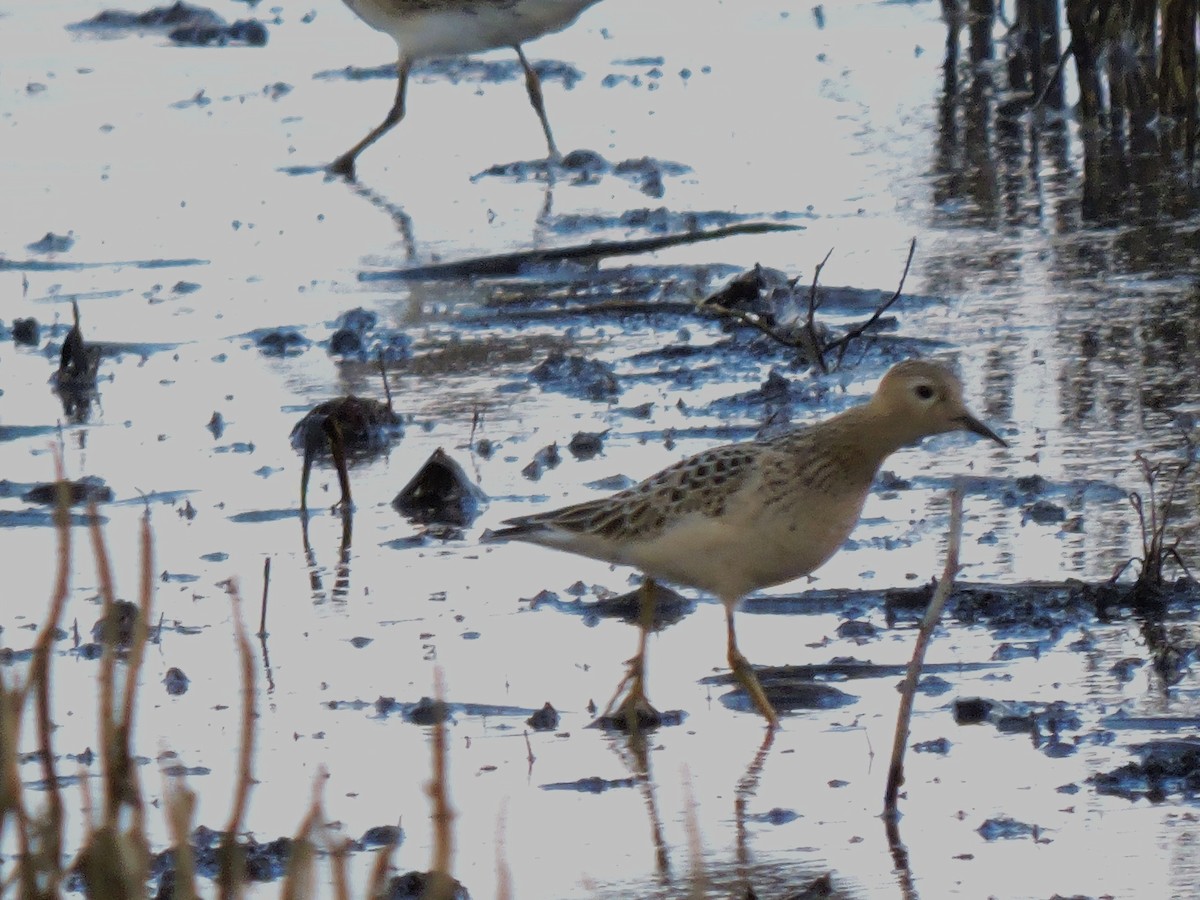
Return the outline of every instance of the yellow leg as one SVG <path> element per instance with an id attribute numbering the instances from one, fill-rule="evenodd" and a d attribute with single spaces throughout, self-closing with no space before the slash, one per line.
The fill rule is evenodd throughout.
<path id="1" fill-rule="evenodd" d="M 545 109 L 543 96 L 539 78 L 527 59 L 519 43 L 512 45 L 524 70 L 527 90 L 532 105 L 542 126 L 547 143 L 550 161 L 557 161 L 561 159 L 561 155 L 555 143 Z"/>
<path id="2" fill-rule="evenodd" d="M 330 173 L 354 180 L 356 160 L 358 155 L 401 121 L 405 113 L 405 100 L 407 83 L 411 62 L 402 57 L 397 64 L 398 84 L 394 102 L 385 119 L 364 138 L 327 167 Z"/>
<path id="3" fill-rule="evenodd" d="M 637 654 L 628 661 L 625 675 L 601 716 L 602 720 L 606 719 L 632 732 L 644 726 L 652 726 L 661 722 L 661 715 L 650 703 L 645 693 L 646 656 L 648 635 L 653 625 L 656 586 L 652 579 L 644 578 L 639 593 L 639 639 Z"/>
<path id="4" fill-rule="evenodd" d="M 738 649 L 734 623 L 734 605 L 728 602 L 724 604 L 726 609 L 728 645 L 727 656 L 730 667 L 734 676 L 747 692 L 755 706 L 767 720 L 768 727 L 773 730 L 779 728 L 779 721 L 775 710 L 766 695 L 751 665 Z"/>

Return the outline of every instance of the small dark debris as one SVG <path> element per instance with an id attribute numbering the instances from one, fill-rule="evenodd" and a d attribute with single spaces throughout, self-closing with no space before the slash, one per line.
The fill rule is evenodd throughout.
<path id="1" fill-rule="evenodd" d="M 1049 484 L 1046 479 L 1039 475 L 1035 474 L 1034 475 L 1022 476 L 1015 479 L 1015 485 L 1017 489 L 1028 495 L 1037 495 L 1045 493 L 1049 489 Z"/>
<path id="2" fill-rule="evenodd" d="M 442 524 L 465 527 L 473 522 L 487 501 L 487 497 L 471 480 L 459 464 L 439 447 L 398 494 L 392 504 L 401 514 L 420 524 Z"/>
<path id="3" fill-rule="evenodd" d="M 567 449 L 576 459 L 582 461 L 590 459 L 597 455 L 602 450 L 604 437 L 608 434 L 607 430 L 603 432 L 577 432 L 570 440 Z"/>
<path id="4" fill-rule="evenodd" d="M 114 498 L 114 493 L 101 478 L 94 476 L 86 476 L 78 480 L 66 482 L 68 504 L 73 506 L 91 503 L 102 503 L 111 502 Z M 59 502 L 59 482 L 40 483 L 27 491 L 21 498 L 27 502 L 54 505 Z"/>
<path id="5" fill-rule="evenodd" d="M 177 2 L 169 7 L 156 7 L 141 13 L 135 13 L 118 10 L 103 10 L 91 19 L 67 26 L 71 30 L 165 29 L 183 26 L 211 26 L 223 24 L 223 19 L 214 12 L 208 9 L 192 6 L 182 2 Z"/>
<path id="6" fill-rule="evenodd" d="M 116 646 L 120 648 L 127 648 L 132 644 L 134 629 L 140 614 L 137 605 L 129 601 L 121 600 L 115 600 L 112 610 L 113 622 L 115 628 Z M 94 625 L 91 631 L 93 640 L 100 643 L 105 642 L 107 618 L 102 617 Z"/>
<path id="7" fill-rule="evenodd" d="M 831 873 L 826 873 L 814 880 L 799 892 L 786 895 L 782 900 L 818 900 L 835 896 Z"/>
<path id="8" fill-rule="evenodd" d="M 220 412 L 214 410 L 206 427 L 216 440 L 220 440 L 223 435 L 225 427 L 225 421 Z"/>
<path id="9" fill-rule="evenodd" d="M 561 349 L 555 349 L 530 372 L 530 378 L 544 389 L 560 391 L 569 395 L 597 401 L 607 400 L 619 394 L 619 386 L 612 367 L 605 363 L 588 359 L 580 354 L 566 355 Z"/>
<path id="10" fill-rule="evenodd" d="M 841 623 L 837 628 L 836 632 L 839 638 L 858 640 L 872 638 L 878 634 L 878 630 L 874 624 L 868 621 L 858 620 L 848 620 Z"/>
<path id="11" fill-rule="evenodd" d="M 382 895 L 383 900 L 420 900 L 424 898 L 434 876 L 434 873 L 411 871 L 402 875 L 393 876 L 388 882 Z M 452 893 L 439 893 L 438 897 L 446 897 L 450 900 L 469 900 L 469 894 L 462 884 L 450 876 L 443 876 L 449 879 Z"/>
<path id="12" fill-rule="evenodd" d="M 536 452 L 534 456 L 534 461 L 540 466 L 547 469 L 551 469 L 557 467 L 561 462 L 562 458 L 558 448 L 557 443 L 552 443 Z"/>
<path id="13" fill-rule="evenodd" d="M 953 687 L 949 681 L 936 675 L 925 675 L 918 680 L 917 691 L 927 696 L 940 696 L 950 691 Z M 901 689 L 899 684 L 897 689 Z"/>
<path id="14" fill-rule="evenodd" d="M 620 411 L 634 418 L 646 420 L 652 416 L 654 407 L 653 402 L 647 402 L 637 406 L 623 409 Z"/>
<path id="15" fill-rule="evenodd" d="M 50 253 L 67 252 L 72 248 L 75 242 L 72 231 L 65 235 L 59 235 L 48 231 L 41 239 L 26 245 L 26 249 L 35 253 Z"/>
<path id="16" fill-rule="evenodd" d="M 923 753 L 932 753 L 942 755 L 948 754 L 952 745 L 947 738 L 942 737 L 936 739 L 915 743 L 912 748 L 914 752 Z"/>
<path id="17" fill-rule="evenodd" d="M 1035 827 L 1008 817 L 999 817 L 992 819 L 988 819 L 976 830 L 987 841 L 1035 836 Z"/>
<path id="18" fill-rule="evenodd" d="M 182 670 L 176 667 L 171 667 L 167 671 L 163 680 L 168 694 L 172 696 L 178 696 L 187 692 L 190 684 L 190 680 Z"/>
<path id="19" fill-rule="evenodd" d="M 342 313 L 338 319 L 338 326 L 361 334 L 372 330 L 378 323 L 378 316 L 375 312 L 367 310 L 361 307 L 356 307 Z"/>
<path id="20" fill-rule="evenodd" d="M 1110 772 L 1095 774 L 1087 780 L 1095 785 L 1098 793 L 1121 797 L 1132 800 L 1144 797 L 1154 802 L 1161 802 L 1174 792 L 1193 799 L 1200 791 L 1200 740 L 1174 739 L 1154 741 L 1134 746 L 1132 750 L 1138 757 L 1138 761 L 1125 764 Z"/>
<path id="21" fill-rule="evenodd" d="M 534 731 L 548 731 L 553 730 L 558 727 L 560 717 L 559 714 L 549 702 L 546 702 L 542 708 L 537 711 L 525 721 Z"/>
<path id="22" fill-rule="evenodd" d="M 359 355 L 365 352 L 365 347 L 362 336 L 359 332 L 346 328 L 340 328 L 329 338 L 328 352 L 333 355 Z"/>
<path id="23" fill-rule="evenodd" d="M 1109 673 L 1113 675 L 1119 682 L 1126 683 L 1132 680 L 1137 669 L 1144 665 L 1144 660 L 1130 657 L 1120 660 L 1109 669 Z"/>
<path id="24" fill-rule="evenodd" d="M 754 813 L 747 816 L 747 820 L 760 822 L 777 826 L 787 824 L 800 818 L 800 814 L 793 810 L 776 807 L 762 813 Z"/>
<path id="25" fill-rule="evenodd" d="M 879 490 L 886 491 L 894 491 L 907 490 L 911 488 L 911 481 L 901 477 L 889 470 L 884 470 L 879 472 L 876 479 L 876 484 Z"/>
<path id="26" fill-rule="evenodd" d="M 640 733 L 655 730 L 660 727 L 671 727 L 681 725 L 686 715 L 682 710 L 661 711 L 644 705 L 636 710 L 636 730 Z M 598 716 L 588 727 L 598 728 L 605 731 L 615 731 L 628 734 L 634 731 L 623 709 L 614 714 Z"/>
<path id="27" fill-rule="evenodd" d="M 257 337 L 256 344 L 264 355 L 271 356 L 286 356 L 300 353 L 309 343 L 298 331 L 291 329 L 274 329 L 266 332 Z"/>
<path id="28" fill-rule="evenodd" d="M 481 438 L 475 442 L 474 449 L 475 453 L 483 459 L 488 459 L 493 455 L 496 446 L 494 442 L 487 438 Z"/>
<path id="29" fill-rule="evenodd" d="M 394 697 L 380 695 L 382 696 L 378 697 L 373 705 L 377 714 L 383 716 L 401 706 Z"/>
<path id="30" fill-rule="evenodd" d="M 404 838 L 403 828 L 393 825 L 381 825 L 368 828 L 359 839 L 359 843 L 365 848 L 395 846 L 401 843 Z"/>
<path id="31" fill-rule="evenodd" d="M 12 335 L 14 342 L 19 345 L 36 346 L 40 343 L 40 325 L 34 317 L 27 318 L 17 318 L 12 321 Z"/>
<path id="32" fill-rule="evenodd" d="M 634 786 L 636 781 L 632 778 L 604 779 L 598 776 L 591 776 L 571 782 L 559 782 L 540 785 L 541 790 L 558 790 L 575 791 L 580 793 L 599 794 L 614 788 L 630 788 Z"/>
<path id="33" fill-rule="evenodd" d="M 1024 510 L 1023 519 L 1032 521 L 1038 524 L 1049 525 L 1064 521 L 1066 517 L 1066 511 L 1060 506 L 1044 499 L 1039 499 Z"/>
<path id="34" fill-rule="evenodd" d="M 405 715 L 406 720 L 418 725 L 432 725 L 442 722 L 448 721 L 450 717 L 448 704 L 440 701 L 435 701 L 428 697 L 422 697 Z"/>
<path id="35" fill-rule="evenodd" d="M 265 25 L 254 19 L 236 21 L 232 24 L 204 25 L 186 25 L 173 30 L 168 34 L 169 39 L 178 44 L 197 47 L 214 46 L 249 46 L 258 47 L 265 46 L 268 40 L 268 33 Z"/>
<path id="36" fill-rule="evenodd" d="M 588 149 L 577 149 L 567 153 L 561 160 L 560 164 L 562 168 L 586 178 L 593 178 L 610 170 L 611 166 L 600 154 Z"/>
<path id="37" fill-rule="evenodd" d="M 373 642 L 372 638 L 361 636 L 356 636 L 349 639 L 349 643 L 356 649 L 360 649 L 364 648 Z"/>

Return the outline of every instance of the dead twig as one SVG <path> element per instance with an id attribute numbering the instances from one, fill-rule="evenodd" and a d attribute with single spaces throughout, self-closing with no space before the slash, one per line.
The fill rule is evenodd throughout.
<path id="1" fill-rule="evenodd" d="M 851 328 L 847 333 L 822 348 L 821 353 L 823 357 L 833 351 L 837 350 L 837 362 L 835 367 L 840 366 L 850 343 L 873 328 L 886 311 L 892 307 L 900 298 L 915 254 L 916 238 L 911 239 L 906 262 L 899 283 L 893 295 L 877 307 L 871 316 L 862 324 Z"/>
<path id="2" fill-rule="evenodd" d="M 359 273 L 359 281 L 431 280 L 513 276 L 529 268 L 571 260 L 590 262 L 613 256 L 647 253 L 671 247 L 721 239 L 731 236 L 802 230 L 803 226 L 783 223 L 749 222 L 698 232 L 619 241 L 600 241 L 574 246 L 507 253 L 453 262 L 394 270 Z"/>
<path id="3" fill-rule="evenodd" d="M 958 571 L 961 539 L 963 490 L 957 484 L 950 492 L 950 519 L 946 563 L 941 577 L 920 624 L 911 661 L 901 689 L 901 697 L 885 794 L 884 819 L 894 824 L 898 817 L 897 805 L 900 788 L 904 782 L 903 761 L 910 730 L 914 697 L 926 650 L 941 615 L 942 610 L 952 590 L 955 577 Z M 892 842 L 894 848 L 898 844 L 898 838 Z"/>

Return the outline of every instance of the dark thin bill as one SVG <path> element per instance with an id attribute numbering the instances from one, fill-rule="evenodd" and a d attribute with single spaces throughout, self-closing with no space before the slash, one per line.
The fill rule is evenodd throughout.
<path id="1" fill-rule="evenodd" d="M 1007 448 L 1010 445 L 987 426 L 969 414 L 966 414 L 960 419 L 965 429 L 981 436 L 986 437 Z"/>

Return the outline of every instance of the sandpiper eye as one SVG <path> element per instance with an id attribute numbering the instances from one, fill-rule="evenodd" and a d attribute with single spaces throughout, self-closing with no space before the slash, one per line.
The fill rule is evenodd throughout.
<path id="1" fill-rule="evenodd" d="M 915 392 L 918 397 L 923 400 L 930 400 L 934 395 L 934 390 L 929 384 L 920 384 L 915 387 Z"/>

